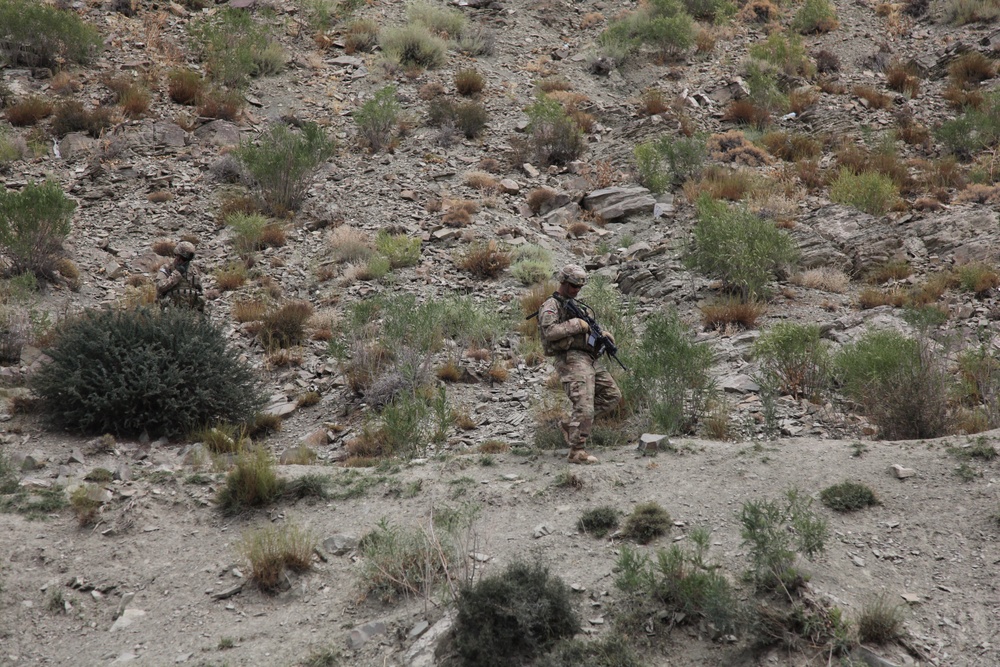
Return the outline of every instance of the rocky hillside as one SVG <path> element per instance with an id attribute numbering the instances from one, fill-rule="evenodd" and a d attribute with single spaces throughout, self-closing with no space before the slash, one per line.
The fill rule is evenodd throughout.
<path id="1" fill-rule="evenodd" d="M 470 0 L 429 5 L 458 21 L 441 55 L 421 65 L 393 59 L 387 34 L 416 15 L 402 2 L 92 0 L 58 4 L 96 29 L 104 46 L 91 61 L 19 62 L 8 49 L 0 87 L 6 121 L 0 124 L 0 180 L 10 192 L 50 178 L 77 204 L 64 248 L 70 261 L 30 296 L 6 287 L 7 305 L 52 323 L 84 309 L 127 306 L 148 299 L 151 279 L 180 238 L 196 241 L 211 318 L 260 375 L 283 428 L 261 439 L 293 477 L 303 448 L 317 457 L 311 470 L 366 476 L 362 497 L 288 510 L 324 536 L 367 533 L 382 515 L 418 526 L 434 505 L 471 501 L 480 506 L 486 570 L 536 550 L 578 589 L 585 626 L 599 636 L 610 626 L 617 541 L 592 542 L 573 527 L 584 506 L 657 500 L 673 512 L 675 536 L 695 524 L 711 526 L 719 561 L 733 574 L 746 566 L 734 511 L 750 497 L 798 485 L 811 495 L 851 473 L 879 489 L 884 504 L 855 524 L 835 516 L 836 547 L 813 575 L 817 592 L 852 610 L 882 586 L 913 605 L 906 638 L 881 653 L 906 664 L 985 665 L 996 663 L 991 584 L 980 577 L 994 562 L 995 463 L 960 463 L 945 449 L 997 425 L 992 395 L 949 399 L 949 441 L 927 446 L 879 441 L 878 419 L 835 390 L 804 396 L 764 390 L 753 344 L 777 323 L 816 324 L 834 352 L 876 327 L 919 337 L 956 379 L 964 350 L 996 352 L 998 238 L 993 86 L 998 35 L 988 21 L 963 23 L 958 2 L 832 3 L 833 14 L 813 25 L 800 5 L 706 3 L 686 42 L 649 42 L 629 52 L 608 36 L 643 8 L 634 3 Z M 209 487 L 185 485 L 200 443 L 120 441 L 110 448 L 46 429 L 36 415 L 13 414 L 2 437 L 7 458 L 25 463 L 22 484 L 73 486 L 95 465 L 122 473 L 107 488 L 106 517 L 135 513 L 123 529 L 80 532 L 67 514 L 39 524 L 10 513 L 0 518 L 20 538 L 4 548 L 3 664 L 69 664 L 78 644 L 87 664 L 298 664 L 319 647 L 336 646 L 346 664 L 433 664 L 415 645 L 428 624 L 449 616 L 417 599 L 391 607 L 357 599 L 354 546 L 318 550 L 317 568 L 276 597 L 232 592 L 236 563 L 228 535 L 247 529 L 247 520 L 222 518 L 210 506 L 224 475 L 216 470 Z M 616 332 L 626 366 L 637 354 L 647 316 L 672 311 L 712 353 L 711 375 L 719 390 L 681 443 L 650 463 L 631 452 L 654 424 L 643 414 L 608 429 L 602 465 L 580 474 L 581 491 L 553 483 L 563 467 L 550 454 L 551 416 L 566 408 L 522 320 L 532 280 L 571 260 L 604 278 L 596 295 Z M 486 334 L 459 329 L 423 362 L 449 417 L 403 470 L 343 469 L 364 429 L 378 422 L 379 395 L 357 378 L 358 345 L 380 334 L 392 313 L 364 310 L 375 302 L 399 308 L 458 302 Z M 727 200 L 790 237 L 798 258 L 778 264 L 754 299 L 735 301 L 726 279 L 690 268 L 701 195 Z M 333 155 L 308 176 L 302 204 L 287 210 L 263 207 L 277 240 L 248 252 L 226 215 L 260 207 L 259 191 L 234 155 L 278 124 L 296 131 L 313 122 L 335 141 Z M 751 652 L 744 642 L 687 628 L 646 649 L 649 664 L 819 664 L 815 646 Z M 251 307 L 266 311 L 294 301 L 310 304 L 309 337 L 288 349 L 266 345 Z M 235 27 L 208 30 L 235 10 L 268 45 L 242 80 L 226 80 L 223 55 L 239 46 Z M 634 150 L 662 139 L 706 146 L 704 160 L 685 175 L 663 160 L 644 168 Z M 23 397 L 23 381 L 44 359 L 41 338 L 25 347 L 19 364 L 2 368 L 10 396 Z M 580 136 L 539 144 L 540 98 L 567 116 Z M 419 258 L 378 268 L 378 238 L 419 239 Z M 537 259 L 543 269 L 478 272 L 472 252 Z M 388 85 L 394 116 L 385 133 L 373 134 L 365 120 Z M 470 472 L 486 442 L 499 442 L 497 459 Z M 187 100 L 179 83 L 182 72 L 194 72 L 201 92 Z M 144 611 L 131 630 L 110 623 L 129 607 Z M 96 126 L 68 123 L 72 103 Z M 70 614 L 45 608 L 57 590 Z M 845 441 L 854 441 L 872 453 L 856 459 Z M 463 129 L 476 113 L 486 113 L 483 128 Z M 971 472 L 966 486 L 950 473 L 957 465 Z"/>

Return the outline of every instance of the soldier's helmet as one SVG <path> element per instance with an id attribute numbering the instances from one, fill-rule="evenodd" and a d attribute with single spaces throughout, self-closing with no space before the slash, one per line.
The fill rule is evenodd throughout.
<path id="1" fill-rule="evenodd" d="M 586 283 L 587 277 L 585 270 L 577 264 L 567 264 L 557 273 L 557 278 L 560 283 L 568 283 L 572 285 L 581 287 Z"/>
<path id="2" fill-rule="evenodd" d="M 193 244 L 187 241 L 181 241 L 175 246 L 174 255 L 182 258 L 186 260 L 191 260 L 195 254 L 195 248 Z"/>

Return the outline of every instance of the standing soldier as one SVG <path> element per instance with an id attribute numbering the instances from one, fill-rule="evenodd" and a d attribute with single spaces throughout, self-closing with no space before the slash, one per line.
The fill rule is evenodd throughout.
<path id="1" fill-rule="evenodd" d="M 606 415 L 616 408 L 621 398 L 621 393 L 610 373 L 604 369 L 597 369 L 598 352 L 588 339 L 590 327 L 585 320 L 569 315 L 565 304 L 577 296 L 586 281 L 586 272 L 579 265 L 569 264 L 561 269 L 557 277 L 560 283 L 558 290 L 542 304 L 537 317 L 545 355 L 554 357 L 554 364 L 565 391 L 573 406 L 569 421 L 561 424 L 564 438 L 570 449 L 569 462 L 584 464 L 597 462 L 596 457 L 589 455 L 585 449 L 595 416 Z"/>
<path id="2" fill-rule="evenodd" d="M 191 242 L 181 241 L 175 246 L 173 263 L 161 267 L 158 272 L 156 281 L 157 301 L 164 307 L 170 306 L 190 308 L 203 312 L 205 304 L 202 295 L 202 289 L 199 270 L 192 263 L 195 253 L 195 247 Z"/>

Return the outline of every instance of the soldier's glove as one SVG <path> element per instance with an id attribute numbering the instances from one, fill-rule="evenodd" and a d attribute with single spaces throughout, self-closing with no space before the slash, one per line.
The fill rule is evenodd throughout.
<path id="1" fill-rule="evenodd" d="M 581 333 L 585 333 L 589 332 L 590 328 L 589 324 L 584 320 L 580 318 L 574 318 L 573 322 L 576 322 L 579 328 Z"/>

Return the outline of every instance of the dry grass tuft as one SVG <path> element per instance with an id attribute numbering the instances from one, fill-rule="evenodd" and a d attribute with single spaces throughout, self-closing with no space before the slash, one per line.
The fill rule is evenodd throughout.
<path id="1" fill-rule="evenodd" d="M 748 125 L 761 130 L 771 123 L 771 116 L 768 110 L 749 99 L 745 98 L 744 99 L 732 101 L 722 117 L 724 121 L 732 122 L 744 125 Z"/>
<path id="2" fill-rule="evenodd" d="M 855 85 L 852 90 L 853 94 L 867 102 L 868 105 L 876 109 L 889 109 L 892 105 L 892 97 L 881 92 L 871 86 L 861 85 Z"/>
<path id="3" fill-rule="evenodd" d="M 375 251 L 368 233 L 347 225 L 341 225 L 331 231 L 327 238 L 327 243 L 335 260 L 339 263 L 358 262 L 367 260 Z"/>
<path id="4" fill-rule="evenodd" d="M 486 190 L 496 192 L 499 188 L 499 181 L 493 175 L 480 171 L 473 171 L 465 174 L 464 179 L 465 185 L 477 190 Z"/>
<path id="5" fill-rule="evenodd" d="M 901 307 L 907 302 L 907 295 L 902 289 L 895 287 L 885 290 L 872 287 L 866 287 L 858 294 L 858 307 L 863 310 L 870 309 L 881 306 L 891 306 L 896 308 Z"/>
<path id="6" fill-rule="evenodd" d="M 16 127 L 32 126 L 53 113 L 53 104 L 42 97 L 32 96 L 13 104 L 6 109 L 6 116 L 9 123 Z"/>
<path id="7" fill-rule="evenodd" d="M 714 165 L 704 171 L 700 180 L 696 181 L 692 180 L 686 182 L 683 187 L 684 194 L 688 201 L 694 202 L 698 200 L 702 194 L 706 194 L 715 199 L 723 199 L 733 201 L 738 201 L 743 199 L 755 189 L 761 186 L 760 180 L 755 172 L 745 169 L 733 169 Z"/>
<path id="8" fill-rule="evenodd" d="M 451 383 L 458 382 L 463 376 L 462 370 L 458 365 L 455 360 L 449 359 L 435 371 L 436 376 L 442 381 Z"/>
<path id="9" fill-rule="evenodd" d="M 771 156 L 748 140 L 742 132 L 735 130 L 731 130 L 723 133 L 710 135 L 706 143 L 706 148 L 711 159 L 724 162 L 750 167 L 757 167 L 769 165 L 773 162 Z"/>
<path id="10" fill-rule="evenodd" d="M 585 30 L 599 25 L 603 23 L 605 19 L 604 15 L 599 12 L 588 12 L 582 16 L 579 25 L 580 30 Z"/>
<path id="11" fill-rule="evenodd" d="M 245 284 L 247 280 L 247 273 L 246 266 L 241 263 L 232 263 L 224 267 L 216 270 L 215 277 L 218 289 L 222 291 L 229 291 L 237 289 Z"/>
<path id="12" fill-rule="evenodd" d="M 639 112 L 644 115 L 649 116 L 662 114 L 670 109 L 670 104 L 665 93 L 661 90 L 656 88 L 648 88 L 643 91 L 639 106 Z"/>
<path id="13" fill-rule="evenodd" d="M 243 298 L 235 300 L 231 309 L 231 315 L 234 321 L 242 323 L 262 320 L 267 310 L 266 304 L 262 299 L 256 298 Z"/>
<path id="14" fill-rule="evenodd" d="M 950 81 L 959 88 L 966 89 L 978 86 L 982 82 L 992 78 L 996 75 L 996 68 L 993 61 L 977 51 L 972 51 L 957 58 L 948 67 Z"/>
<path id="15" fill-rule="evenodd" d="M 458 71 L 455 76 L 454 82 L 458 93 L 464 96 L 471 96 L 479 93 L 485 88 L 485 79 L 480 73 L 473 69 L 467 68 Z"/>
<path id="16" fill-rule="evenodd" d="M 887 86 L 890 89 L 904 94 L 911 98 L 917 97 L 920 89 L 920 79 L 915 70 L 911 67 L 897 61 L 894 61 L 885 71 Z"/>
<path id="17" fill-rule="evenodd" d="M 507 268 L 509 267 L 512 259 L 511 253 L 499 244 L 494 238 L 485 243 L 473 243 L 467 251 L 459 260 L 458 264 L 461 269 L 470 273 L 477 278 L 495 278 Z"/>
<path id="18" fill-rule="evenodd" d="M 807 288 L 816 289 L 834 293 L 845 293 L 849 285 L 850 280 L 846 273 L 838 269 L 825 267 L 811 269 L 795 275 L 791 279 L 793 283 Z"/>
<path id="19" fill-rule="evenodd" d="M 701 307 L 703 327 L 707 330 L 725 329 L 734 325 L 746 329 L 751 329 L 755 327 L 759 319 L 766 311 L 766 304 L 758 301 L 743 302 L 738 299 L 726 299 L 712 304 L 708 304 Z"/>

